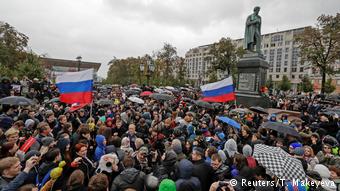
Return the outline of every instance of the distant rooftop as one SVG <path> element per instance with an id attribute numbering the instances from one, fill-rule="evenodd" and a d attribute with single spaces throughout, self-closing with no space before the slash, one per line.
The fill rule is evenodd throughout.
<path id="1" fill-rule="evenodd" d="M 48 58 L 40 57 L 43 63 L 46 68 L 52 68 L 52 66 L 72 67 L 78 67 L 79 62 L 76 60 L 68 60 L 62 59 Z M 101 63 L 91 62 L 81 61 L 81 63 L 80 67 L 83 68 L 92 68 L 98 71 L 101 65 Z"/>

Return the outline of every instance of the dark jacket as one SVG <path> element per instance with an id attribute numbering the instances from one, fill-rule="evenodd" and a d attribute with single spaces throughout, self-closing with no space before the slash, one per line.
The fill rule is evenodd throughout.
<path id="1" fill-rule="evenodd" d="M 112 184 L 111 191 L 122 191 L 126 189 L 127 188 L 132 188 L 136 190 L 144 190 L 144 183 L 145 173 L 134 168 L 128 168 L 121 172 L 114 180 Z"/>
<path id="2" fill-rule="evenodd" d="M 230 171 L 229 167 L 223 164 L 216 170 L 215 170 L 213 178 L 214 183 L 216 181 L 223 181 L 229 178 L 231 178 L 230 175 Z"/>
<path id="3" fill-rule="evenodd" d="M 201 184 L 198 178 L 193 176 L 192 175 L 194 166 L 193 165 L 189 160 L 185 159 L 184 159 L 180 161 L 178 165 L 179 177 L 177 181 L 176 182 L 176 188 L 179 189 L 180 185 L 184 182 L 185 182 L 191 185 L 194 189 L 195 190 L 201 190 Z"/>
<path id="4" fill-rule="evenodd" d="M 11 181 L 7 179 L 0 176 L 0 190 L 3 191 L 14 191 L 18 190 L 19 187 L 22 186 L 24 182 L 28 176 L 29 175 L 25 172 L 21 172 L 12 180 Z"/>
<path id="5" fill-rule="evenodd" d="M 193 172 L 193 176 L 194 176 L 198 177 L 201 183 L 201 185 L 202 191 L 208 191 L 212 183 L 213 171 L 212 167 L 206 163 L 205 163 L 204 159 L 200 159 L 202 160 L 192 162 L 194 165 Z"/>

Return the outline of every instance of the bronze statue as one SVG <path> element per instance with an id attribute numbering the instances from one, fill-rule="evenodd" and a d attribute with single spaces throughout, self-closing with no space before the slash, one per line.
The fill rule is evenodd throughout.
<path id="1" fill-rule="evenodd" d="M 261 49 L 261 18 L 258 14 L 260 10 L 260 7 L 256 6 L 254 9 L 254 13 L 248 16 L 247 18 L 245 31 L 244 42 L 244 49 L 254 52 L 254 47 L 256 47 L 256 52 L 261 52 L 260 47 Z"/>

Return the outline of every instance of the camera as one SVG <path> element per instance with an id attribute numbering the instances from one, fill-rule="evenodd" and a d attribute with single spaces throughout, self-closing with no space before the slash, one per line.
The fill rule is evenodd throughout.
<path id="1" fill-rule="evenodd" d="M 229 182 L 224 181 L 220 181 L 216 190 L 217 191 L 224 191 L 222 190 L 227 191 L 229 191 L 230 190 L 228 186 L 229 184 Z M 223 188 L 225 189 L 222 189 Z"/>
<path id="2" fill-rule="evenodd" d="M 110 162 L 108 162 L 104 165 L 106 165 L 106 167 L 112 167 L 114 165 Z"/>

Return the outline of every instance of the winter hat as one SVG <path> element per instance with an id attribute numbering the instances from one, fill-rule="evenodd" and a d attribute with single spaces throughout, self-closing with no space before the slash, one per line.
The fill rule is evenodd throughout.
<path id="1" fill-rule="evenodd" d="M 113 154 L 108 154 L 101 156 L 101 157 L 99 161 L 98 167 L 96 171 L 98 173 L 102 173 L 104 171 L 110 173 L 111 173 L 113 169 L 112 168 L 113 165 L 117 165 L 119 163 L 119 159 L 118 159 L 117 155 L 112 153 Z M 109 158 L 113 159 L 114 163 L 114 164 L 111 163 L 106 160 L 103 159 L 107 159 L 105 158 Z"/>
<path id="2" fill-rule="evenodd" d="M 194 146 L 193 151 L 195 151 L 203 157 L 204 157 L 205 154 L 203 149 L 200 147 L 195 147 Z"/>
<path id="3" fill-rule="evenodd" d="M 54 138 L 52 137 L 46 137 L 42 138 L 42 142 L 41 140 L 43 146 L 48 146 L 54 142 Z"/>
<path id="4" fill-rule="evenodd" d="M 27 119 L 25 122 L 25 128 L 28 128 L 33 126 L 35 122 L 33 122 L 35 121 L 31 119 Z"/>
<path id="5" fill-rule="evenodd" d="M 159 187 L 159 191 L 176 191 L 176 185 L 174 181 L 169 179 L 165 179 L 160 183 Z"/>
<path id="6" fill-rule="evenodd" d="M 318 172 L 322 179 L 326 178 L 327 179 L 331 178 L 330 177 L 330 172 L 328 168 L 324 165 L 320 164 L 319 164 L 315 165 L 315 166 L 313 170 L 317 172 Z"/>
<path id="7" fill-rule="evenodd" d="M 245 144 L 242 150 L 243 155 L 246 157 L 247 157 L 252 155 L 252 147 L 250 145 L 246 144 L 246 146 Z"/>
<path id="8" fill-rule="evenodd" d="M 113 153 L 115 153 L 117 149 L 116 148 L 114 145 L 110 145 L 106 146 L 106 154 Z"/>
<path id="9" fill-rule="evenodd" d="M 298 147 L 294 149 L 294 154 L 298 156 L 303 156 L 304 154 L 304 148 L 302 147 Z"/>
<path id="10" fill-rule="evenodd" d="M 167 161 L 171 163 L 175 163 L 177 159 L 177 154 L 172 150 L 170 150 L 165 153 L 165 157 L 164 161 Z"/>
<path id="11" fill-rule="evenodd" d="M 32 157 L 35 156 L 41 156 L 41 153 L 39 151 L 33 150 L 28 151 L 25 155 L 24 160 L 25 161 L 26 161 Z"/>
<path id="12" fill-rule="evenodd" d="M 298 142 L 295 142 L 289 145 L 291 146 L 288 146 L 294 149 L 300 147 L 302 147 L 302 144 Z"/>
<path id="13" fill-rule="evenodd" d="M 99 119 L 100 120 L 104 123 L 105 123 L 106 119 L 106 117 L 105 116 L 101 116 Z"/>
<path id="14" fill-rule="evenodd" d="M 237 145 L 234 139 L 230 139 L 225 143 L 224 150 L 228 152 L 229 157 L 233 157 L 235 154 L 236 152 L 237 154 Z"/>
<path id="15" fill-rule="evenodd" d="M 225 135 L 223 132 L 219 132 L 221 133 L 216 134 L 218 138 L 222 141 L 224 141 Z"/>
<path id="16" fill-rule="evenodd" d="M 183 159 L 179 162 L 178 167 L 179 173 L 179 177 L 183 179 L 189 179 L 192 175 L 194 166 L 192 162 L 186 159 Z"/>
<path id="17" fill-rule="evenodd" d="M 320 139 L 320 137 L 318 133 L 315 132 L 310 135 L 314 137 L 316 137 L 319 141 Z"/>
<path id="18" fill-rule="evenodd" d="M 180 140 L 176 139 L 175 138 L 172 142 L 172 149 L 176 152 L 174 153 L 179 154 L 183 152 L 182 149 L 182 145 Z"/>
<path id="19" fill-rule="evenodd" d="M 158 186 L 159 182 L 158 178 L 150 174 L 148 174 L 147 176 L 146 174 L 145 182 L 146 190 L 156 190 Z"/>
<path id="20" fill-rule="evenodd" d="M 70 144 L 70 139 L 66 138 L 62 138 L 58 140 L 57 145 L 58 148 L 61 149 L 62 152 L 65 151 L 67 145 Z"/>

